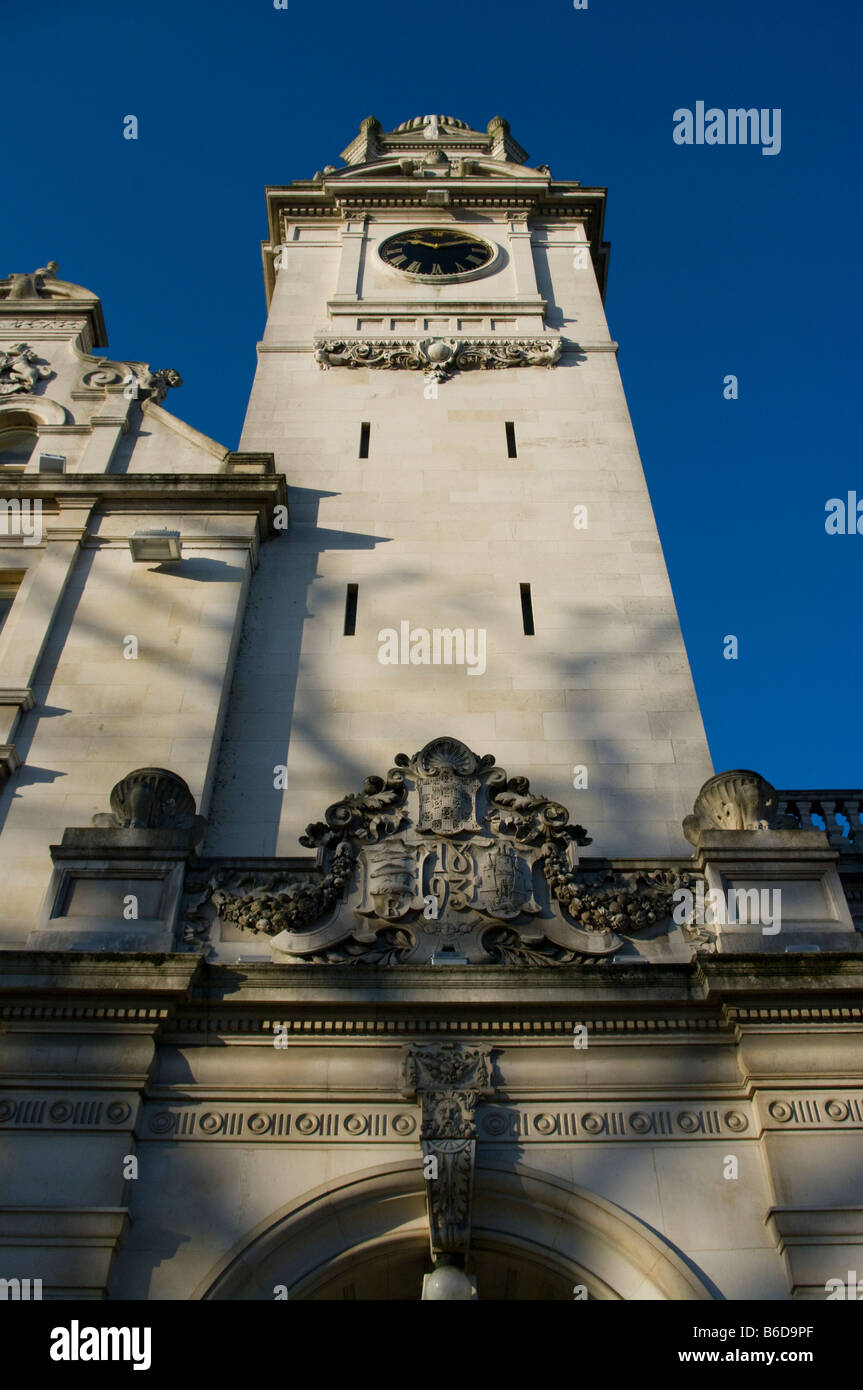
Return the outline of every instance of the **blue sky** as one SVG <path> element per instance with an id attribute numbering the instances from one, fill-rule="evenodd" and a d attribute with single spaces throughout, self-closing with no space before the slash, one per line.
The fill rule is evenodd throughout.
<path id="1" fill-rule="evenodd" d="M 375 114 L 386 128 L 429 110 L 456 115 L 480 129 L 502 113 L 534 164 L 549 163 L 554 176 L 609 187 L 606 233 L 612 244 L 607 310 L 672 580 L 716 768 L 754 767 L 780 787 L 863 787 L 863 750 L 855 732 L 863 663 L 860 638 L 862 535 L 827 536 L 824 525 L 826 499 L 863 490 L 859 440 L 861 210 L 858 93 L 863 14 L 857 1 L 727 0 L 719 7 L 686 0 L 588 0 L 587 11 L 561 0 L 524 5 L 357 5 L 296 0 L 277 11 L 270 0 L 151 0 L 146 7 L 82 0 L 16 8 L 3 19 L 5 136 L 0 274 L 59 260 L 61 275 L 102 296 L 113 356 L 178 367 L 186 383 L 167 402 L 172 410 L 231 448 L 238 442 L 265 314 L 259 243 L 266 234 L 264 187 L 311 175 L 338 157 L 365 115 Z M 781 108 L 781 152 L 769 157 L 755 147 L 679 146 L 672 140 L 674 110 L 708 106 Z M 723 659 L 725 634 L 739 637 L 739 660 Z M 123 116 L 139 119 L 139 140 L 123 140 Z M 723 378 L 739 378 L 739 400 L 723 399 Z"/>

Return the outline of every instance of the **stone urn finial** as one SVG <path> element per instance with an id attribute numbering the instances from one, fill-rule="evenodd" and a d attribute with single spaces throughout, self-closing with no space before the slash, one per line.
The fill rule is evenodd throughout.
<path id="1" fill-rule="evenodd" d="M 736 769 L 715 775 L 702 786 L 694 805 L 694 812 L 683 820 L 683 831 L 690 843 L 696 844 L 700 830 L 717 829 L 733 831 L 787 828 L 797 824 L 792 817 L 778 815 L 778 796 L 774 787 L 761 775 L 750 770 Z"/>
<path id="2" fill-rule="evenodd" d="M 104 828 L 142 830 L 186 830 L 195 832 L 196 838 L 200 839 L 206 826 L 204 818 L 196 814 L 196 803 L 188 786 L 181 777 L 167 769 L 148 767 L 133 771 L 119 781 L 112 790 L 110 798 L 111 813 L 94 816 L 93 824 Z"/>

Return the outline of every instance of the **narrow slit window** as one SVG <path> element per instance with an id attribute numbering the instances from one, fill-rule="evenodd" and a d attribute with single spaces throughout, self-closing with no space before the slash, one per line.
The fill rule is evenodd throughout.
<path id="1" fill-rule="evenodd" d="M 361 427 L 359 451 L 359 458 L 364 459 L 369 458 L 370 422 L 362 422 Z"/>
<path id="2" fill-rule="evenodd" d="M 535 635 L 535 630 L 531 591 L 531 587 L 529 583 L 520 583 L 520 591 L 524 634 L 531 636 Z"/>
<path id="3" fill-rule="evenodd" d="M 346 587 L 346 594 L 344 628 L 344 636 L 355 636 L 358 593 L 358 585 L 350 582 Z"/>
<path id="4" fill-rule="evenodd" d="M 505 424 L 507 447 L 507 453 L 509 458 L 517 458 L 517 453 L 515 431 L 515 427 L 514 422 L 506 422 Z"/>

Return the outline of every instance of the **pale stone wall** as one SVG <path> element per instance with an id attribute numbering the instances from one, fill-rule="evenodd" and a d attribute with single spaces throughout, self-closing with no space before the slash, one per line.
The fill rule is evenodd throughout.
<path id="1" fill-rule="evenodd" d="M 90 825 L 93 814 L 106 812 L 112 786 L 133 769 L 145 766 L 168 767 L 185 779 L 205 814 L 209 798 L 224 702 L 230 682 L 231 660 L 250 571 L 248 545 L 202 547 L 190 553 L 179 574 L 148 564 L 133 564 L 125 542 L 79 552 L 32 684 L 36 707 L 20 716 L 15 745 L 26 766 L 0 789 L 0 877 L 0 938 L 5 946 L 20 944 L 34 927 L 51 872 L 49 846 L 60 842 L 65 827 Z M 100 536 L 148 525 L 188 526 L 188 518 L 170 514 L 159 517 L 149 515 L 103 519 Z M 137 637 L 138 659 L 124 658 L 124 638 Z M 14 630 L 7 637 L 13 651 L 16 640 Z"/>
<path id="2" fill-rule="evenodd" d="M 0 345 L 28 342 L 51 372 L 37 394 L 4 396 L 1 411 L 31 412 L 39 423 L 39 439 L 20 485 L 25 494 L 44 496 L 41 543 L 31 546 L 15 535 L 0 535 L 0 567 L 22 575 L 16 598 L 0 637 L 0 744 L 13 743 L 21 767 L 0 789 L 0 947 L 20 946 L 34 929 L 51 874 L 49 846 L 60 842 L 65 827 L 90 825 L 93 814 L 106 812 L 112 786 L 133 769 L 148 765 L 168 767 L 185 779 L 206 815 L 245 598 L 260 534 L 253 508 L 244 513 L 201 492 L 172 503 L 170 478 L 221 474 L 227 450 L 150 400 L 126 399 L 122 383 L 130 368 L 88 355 L 91 333 L 87 315 L 45 298 L 27 319 L 0 300 Z M 132 562 L 127 539 L 137 528 L 179 529 L 184 539 L 184 561 L 177 567 Z M 157 501 L 125 503 L 116 485 L 111 503 L 99 503 L 104 474 L 165 475 L 166 485 Z M 37 476 L 39 452 L 65 453 L 67 476 L 93 475 L 92 497 L 86 485 L 71 496 Z M 124 658 L 127 636 L 138 639 L 138 659 Z M 14 479 L 0 468 L 0 496 Z M 143 363 L 131 364 L 143 384 L 149 374 Z"/>
<path id="3" fill-rule="evenodd" d="M 370 773 L 385 774 L 396 752 L 413 753 L 435 734 L 451 734 L 565 804 L 593 837 L 592 854 L 689 855 L 679 824 L 712 767 L 649 497 L 593 272 L 571 266 L 579 229 L 544 227 L 535 233 L 539 289 L 552 301 L 548 321 L 588 347 L 582 359 L 568 354 L 558 367 L 461 372 L 426 400 L 421 372 L 316 367 L 307 349 L 335 287 L 336 253 L 318 245 L 293 247 L 277 284 L 242 438 L 245 450 L 271 450 L 289 482 L 293 525 L 285 543 L 267 550 L 255 582 L 226 731 L 222 782 L 213 807 L 210 853 L 292 854 L 305 825 Z M 380 665 L 378 633 L 408 620 L 412 627 L 487 630 L 486 674 L 469 676 L 465 666 Z M 443 296 L 445 292 L 403 282 L 376 261 L 374 246 L 399 225 L 390 220 L 370 225 L 361 282 L 362 298 Z M 447 300 L 476 301 L 514 292 L 507 272 L 447 289 Z M 346 583 L 359 584 L 356 636 L 343 636 Z M 523 635 L 519 584 L 530 583 L 537 635 Z M 280 801 L 272 795 L 272 767 L 288 761 L 289 793 Z M 471 223 L 481 235 L 507 244 L 505 224 Z M 362 421 L 371 424 L 370 457 L 357 458 Z M 504 421 L 515 423 L 518 458 L 508 459 Z M 589 789 L 573 790 L 573 766 L 588 767 Z M 573 506 L 588 507 L 588 530 L 573 529 Z"/>

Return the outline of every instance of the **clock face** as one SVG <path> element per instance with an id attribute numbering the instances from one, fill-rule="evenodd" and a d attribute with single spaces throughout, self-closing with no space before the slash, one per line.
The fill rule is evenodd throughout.
<path id="1" fill-rule="evenodd" d="M 386 264 L 409 275 L 437 281 L 463 277 L 476 272 L 489 265 L 495 256 L 494 248 L 471 234 L 448 229 L 435 228 L 409 230 L 389 238 L 381 245 L 379 253 Z"/>

